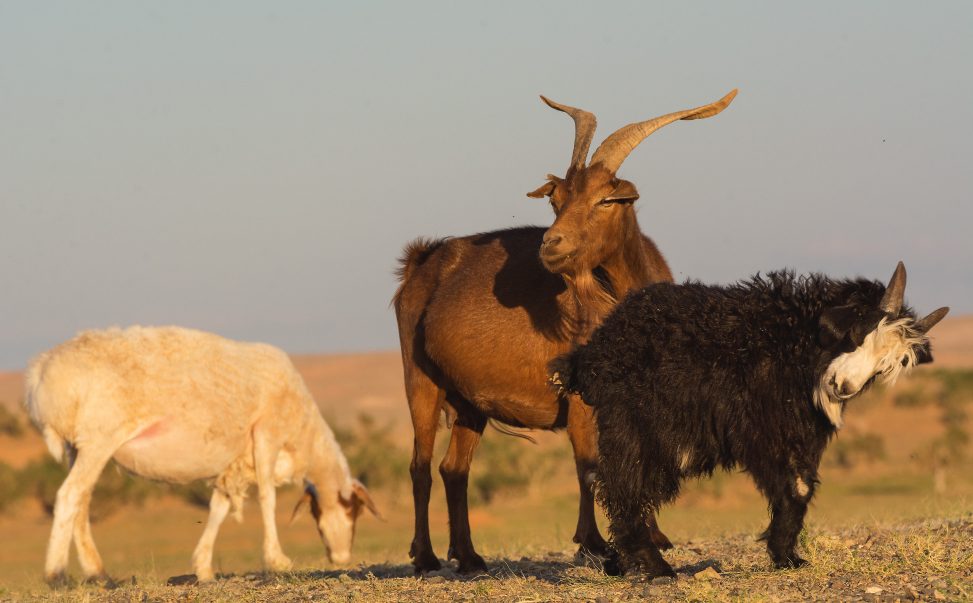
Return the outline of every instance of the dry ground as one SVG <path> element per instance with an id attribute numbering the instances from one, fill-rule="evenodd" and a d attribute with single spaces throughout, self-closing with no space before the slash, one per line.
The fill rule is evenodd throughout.
<path id="1" fill-rule="evenodd" d="M 771 571 L 765 552 L 751 537 L 743 535 L 681 542 L 667 555 L 680 575 L 676 581 L 663 580 L 647 583 L 635 578 L 610 578 L 572 558 L 570 551 L 560 550 L 516 558 L 490 558 L 491 573 L 464 578 L 447 569 L 418 579 L 407 564 L 364 564 L 351 570 L 303 571 L 274 575 L 255 573 L 224 576 L 207 585 L 168 585 L 153 577 L 136 577 L 108 587 L 89 585 L 51 592 L 41 587 L 6 595 L 10 600 L 205 601 L 585 601 L 599 602 L 636 600 L 681 601 L 850 601 L 973 600 L 973 513 L 962 517 L 891 525 L 872 525 L 840 530 L 813 530 L 804 538 L 806 555 L 813 565 L 799 570 Z"/>

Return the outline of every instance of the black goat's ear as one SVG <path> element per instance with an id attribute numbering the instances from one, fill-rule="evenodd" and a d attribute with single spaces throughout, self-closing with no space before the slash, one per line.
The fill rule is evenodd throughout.
<path id="1" fill-rule="evenodd" d="M 844 340 L 859 318 L 859 314 L 854 307 L 849 305 L 830 308 L 824 311 L 819 318 L 819 343 L 826 349 L 834 348 Z"/>
<path id="2" fill-rule="evenodd" d="M 930 363 L 934 361 L 929 342 L 927 341 L 916 350 L 916 364 L 918 365 Z"/>

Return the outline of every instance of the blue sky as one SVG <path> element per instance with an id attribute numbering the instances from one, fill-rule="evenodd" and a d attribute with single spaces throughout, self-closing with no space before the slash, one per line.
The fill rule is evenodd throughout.
<path id="1" fill-rule="evenodd" d="M 393 273 L 401 247 L 415 236 L 459 235 L 521 224 L 550 224 L 547 203 L 524 197 L 549 173 L 564 173 L 574 135 L 571 120 L 541 104 L 538 94 L 591 111 L 600 119 L 595 142 L 626 123 L 710 102 L 737 86 L 741 92 L 730 108 L 714 119 L 673 124 L 644 141 L 619 171 L 640 188 L 640 223 L 665 254 L 677 276 L 723 283 L 777 267 L 886 279 L 899 258 L 909 267 L 908 300 L 922 312 L 948 304 L 958 313 L 973 312 L 973 245 L 968 234 L 973 216 L 973 4 L 968 2 L 670 3 L 492 2 L 488 3 L 6 2 L 0 8 L 0 368 L 22 368 L 30 356 L 86 328 L 133 324 L 182 324 L 244 339 L 269 341 L 293 352 L 338 352 L 396 348 L 397 337 L 389 300 L 396 286 Z"/>

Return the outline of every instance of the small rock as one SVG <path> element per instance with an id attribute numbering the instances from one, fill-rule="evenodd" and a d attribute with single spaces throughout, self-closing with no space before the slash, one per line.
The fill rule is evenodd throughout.
<path id="1" fill-rule="evenodd" d="M 881 587 L 876 585 L 872 585 L 864 589 L 866 594 L 878 594 L 882 593 L 884 589 Z"/>
<path id="2" fill-rule="evenodd" d="M 347 573 L 343 573 L 338 576 L 338 581 L 344 583 L 349 583 L 353 582 L 353 581 L 352 577 L 348 574 Z"/>
<path id="3" fill-rule="evenodd" d="M 435 584 L 442 583 L 446 581 L 445 577 L 441 575 L 437 575 L 433 576 L 426 577 L 426 582 L 430 584 Z"/>
<path id="4" fill-rule="evenodd" d="M 939 601 L 946 600 L 946 596 L 937 589 L 934 589 L 932 597 L 934 598 L 932 599 Z"/>
<path id="5" fill-rule="evenodd" d="M 610 603 L 610 599 L 604 596 L 599 596 L 594 599 L 594 603 Z"/>
<path id="6" fill-rule="evenodd" d="M 655 585 L 666 585 L 671 584 L 675 582 L 675 578 L 670 576 L 657 576 L 651 580 L 650 584 Z"/>
<path id="7" fill-rule="evenodd" d="M 647 598 L 656 597 L 661 597 L 665 595 L 665 590 L 659 586 L 648 586 L 642 590 L 642 596 Z"/>
<path id="8" fill-rule="evenodd" d="M 917 600 L 920 598 L 920 594 L 913 585 L 907 584 L 905 587 L 905 591 L 908 597 L 913 600 Z"/>
<path id="9" fill-rule="evenodd" d="M 716 580 L 720 580 L 722 575 L 712 567 L 707 567 L 707 568 L 694 574 L 694 579 L 704 581 Z"/>

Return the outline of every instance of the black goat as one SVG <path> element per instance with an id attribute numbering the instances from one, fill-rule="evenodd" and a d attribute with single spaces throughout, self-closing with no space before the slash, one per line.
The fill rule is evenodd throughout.
<path id="1" fill-rule="evenodd" d="M 764 537 L 776 568 L 804 566 L 795 549 L 807 507 L 818 481 L 818 468 L 824 449 L 841 424 L 844 405 L 879 377 L 888 382 L 918 363 L 932 361 L 926 332 L 948 313 L 944 307 L 917 321 L 911 308 L 903 308 L 905 269 L 900 262 L 888 286 L 869 280 L 832 280 L 820 275 L 796 278 L 792 272 L 775 272 L 727 287 L 708 286 L 695 282 L 654 284 L 628 296 L 585 344 L 551 362 L 552 382 L 594 406 L 599 434 L 598 496 L 608 516 L 617 558 L 605 571 L 640 571 L 649 576 L 675 575 L 647 533 L 646 517 L 677 496 L 682 479 L 738 466 L 750 474 L 770 503 L 771 521 Z"/>

